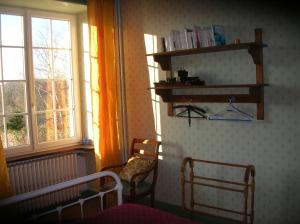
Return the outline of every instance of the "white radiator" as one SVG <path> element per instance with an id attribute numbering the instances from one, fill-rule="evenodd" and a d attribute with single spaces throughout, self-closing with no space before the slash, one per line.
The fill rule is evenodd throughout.
<path id="1" fill-rule="evenodd" d="M 78 157 L 76 153 L 74 153 L 61 155 L 49 156 L 24 161 L 16 162 L 8 164 L 9 171 L 11 184 L 15 194 L 19 194 L 31 191 L 45 187 L 51 185 L 73 179 L 78 177 Z M 56 205 L 62 202 L 68 201 L 79 196 L 79 187 L 75 186 L 75 187 L 58 192 L 53 193 L 28 201 L 22 203 L 19 207 L 22 212 L 29 212 L 46 207 L 53 205 Z"/>

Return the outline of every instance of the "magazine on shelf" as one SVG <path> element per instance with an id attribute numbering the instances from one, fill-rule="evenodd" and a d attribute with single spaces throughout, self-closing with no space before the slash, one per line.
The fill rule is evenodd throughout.
<path id="1" fill-rule="evenodd" d="M 225 45 L 225 34 L 223 25 L 219 25 L 213 24 L 214 25 L 202 27 L 198 26 L 194 26 L 194 29 L 186 28 L 180 31 L 175 29 L 171 30 L 169 35 L 165 37 L 165 43 L 166 51 L 173 51 L 185 49 L 190 49 L 204 47 L 209 47 L 216 46 Z"/>
<path id="2" fill-rule="evenodd" d="M 188 41 L 184 30 L 183 29 L 180 33 L 180 37 L 181 47 L 183 49 L 188 49 Z"/>
<path id="3" fill-rule="evenodd" d="M 186 43 L 187 49 L 191 49 L 194 48 L 193 32 L 193 30 L 188 28 L 186 28 L 183 30 Z"/>
<path id="4" fill-rule="evenodd" d="M 214 38 L 215 46 L 225 45 L 226 41 L 225 42 L 225 37 L 224 26 L 222 25 L 212 25 L 212 29 Z"/>
<path id="5" fill-rule="evenodd" d="M 202 37 L 203 39 L 202 34 L 202 30 L 200 26 L 194 26 L 194 30 L 196 35 L 196 45 L 198 48 L 202 47 L 202 40 L 203 42 Z"/>
<path id="6" fill-rule="evenodd" d="M 215 46 L 215 44 L 213 32 L 212 27 L 204 27 L 194 26 L 194 28 L 196 33 L 197 39 L 197 47 L 206 47 Z"/>
<path id="7" fill-rule="evenodd" d="M 178 50 L 182 49 L 180 38 L 180 31 L 178 30 L 171 30 L 171 31 L 170 35 L 173 41 L 174 45 L 174 50 Z"/>
<path id="8" fill-rule="evenodd" d="M 203 29 L 202 29 L 204 33 L 203 36 L 204 34 L 204 47 L 208 47 L 215 46 L 215 42 L 213 32 L 211 27 L 203 27 Z"/>

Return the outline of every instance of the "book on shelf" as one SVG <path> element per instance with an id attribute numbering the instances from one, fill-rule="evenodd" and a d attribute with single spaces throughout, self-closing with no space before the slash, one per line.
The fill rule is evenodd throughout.
<path id="1" fill-rule="evenodd" d="M 172 48 L 173 44 L 171 40 L 170 36 L 166 36 L 165 38 L 164 36 L 165 46 L 166 51 L 172 51 Z"/>
<path id="2" fill-rule="evenodd" d="M 186 36 L 185 31 L 184 30 L 180 32 L 180 36 L 181 48 L 184 49 L 188 49 L 189 48 L 188 45 L 188 40 Z"/>
<path id="3" fill-rule="evenodd" d="M 197 46 L 200 47 L 207 47 L 216 46 L 225 45 L 225 37 L 224 26 L 220 25 L 218 25 L 212 24 L 214 25 L 204 27 L 196 26 L 194 26 L 197 36 Z"/>
<path id="4" fill-rule="evenodd" d="M 185 49 L 190 49 L 194 48 L 193 34 L 193 30 L 192 29 L 184 28 L 184 31 L 183 29 L 185 39 L 184 39 L 186 43 L 187 48 Z"/>
<path id="5" fill-rule="evenodd" d="M 211 26 L 207 26 L 209 27 L 204 27 L 203 29 L 206 37 L 205 41 L 206 39 L 205 46 L 208 47 L 215 46 L 215 43 L 213 31 Z"/>
<path id="6" fill-rule="evenodd" d="M 222 25 L 217 25 L 213 24 L 212 26 L 212 30 L 214 38 L 215 46 L 225 45 L 226 41 L 225 39 L 225 35 L 224 26 Z"/>
<path id="7" fill-rule="evenodd" d="M 213 24 L 214 25 L 202 27 L 198 26 L 194 26 L 194 29 L 186 28 L 180 31 L 175 29 L 171 30 L 169 35 L 164 38 L 166 51 L 173 51 L 185 49 L 191 49 L 196 48 L 216 46 L 225 45 L 225 34 L 223 25 L 219 25 Z"/>
<path id="8" fill-rule="evenodd" d="M 202 47 L 202 40 L 201 27 L 199 26 L 194 26 L 194 30 L 196 37 L 196 45 L 198 48 Z"/>
<path id="9" fill-rule="evenodd" d="M 176 49 L 176 41 L 173 35 L 169 35 L 165 37 L 165 43 L 166 51 L 175 51 Z"/>
<path id="10" fill-rule="evenodd" d="M 197 48 L 197 35 L 194 29 L 192 32 L 192 34 L 193 48 Z"/>
<path id="11" fill-rule="evenodd" d="M 197 46 L 200 47 L 206 47 L 215 46 L 214 38 L 212 28 L 210 27 L 204 27 L 194 26 L 195 32 L 196 30 L 197 40 Z"/>
<path id="12" fill-rule="evenodd" d="M 180 39 L 180 31 L 178 30 L 171 30 L 170 34 L 172 41 L 173 39 L 174 45 L 174 50 L 178 50 L 182 49 L 182 47 Z"/>

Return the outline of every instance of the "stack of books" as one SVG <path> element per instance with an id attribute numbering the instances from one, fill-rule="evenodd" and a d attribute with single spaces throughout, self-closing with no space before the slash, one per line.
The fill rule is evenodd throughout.
<path id="1" fill-rule="evenodd" d="M 194 26 L 194 29 L 186 28 L 182 30 L 171 30 L 170 34 L 164 38 L 164 42 L 166 51 L 174 51 L 178 50 L 189 49 L 214 46 L 225 45 L 225 34 L 223 25 L 213 25 L 206 27 Z"/>

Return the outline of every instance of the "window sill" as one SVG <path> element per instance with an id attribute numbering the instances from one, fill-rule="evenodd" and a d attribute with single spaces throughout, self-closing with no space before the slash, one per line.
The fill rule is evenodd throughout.
<path id="1" fill-rule="evenodd" d="M 45 156 L 56 154 L 60 154 L 79 150 L 85 152 L 91 152 L 94 150 L 94 146 L 92 145 L 88 145 L 78 144 L 80 145 L 76 145 L 61 147 L 52 150 L 33 152 L 20 155 L 12 156 L 6 158 L 7 163 L 15 162 L 25 160 L 32 159 Z"/>

